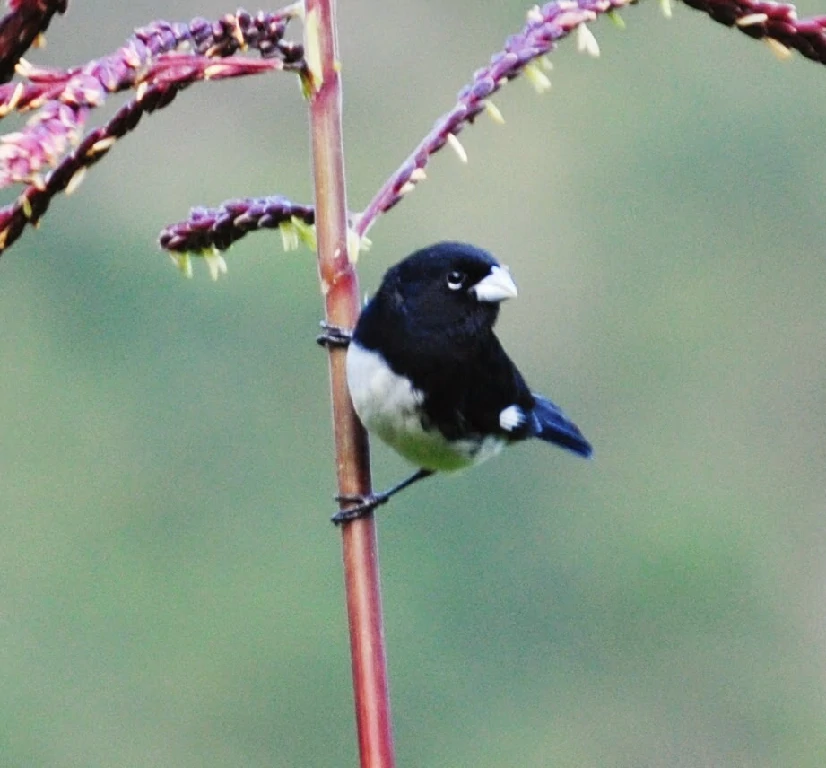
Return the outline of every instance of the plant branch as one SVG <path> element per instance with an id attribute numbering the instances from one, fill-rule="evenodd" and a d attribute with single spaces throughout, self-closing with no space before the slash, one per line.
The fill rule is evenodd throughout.
<path id="1" fill-rule="evenodd" d="M 508 38 L 504 48 L 492 57 L 488 65 L 476 71 L 471 82 L 459 92 L 455 106 L 438 119 L 431 130 L 399 167 L 384 183 L 362 213 L 350 215 L 351 223 L 361 242 L 378 217 L 392 208 L 421 181 L 426 179 L 425 168 L 431 157 L 449 143 L 464 161 L 467 157 L 456 136 L 484 110 L 496 122 L 504 121 L 490 97 L 506 83 L 524 73 L 538 91 L 546 90 L 551 84 L 539 65 L 560 41 L 574 32 L 579 32 L 579 49 L 596 55 L 598 48 L 585 24 L 604 14 L 615 15 L 623 6 L 636 4 L 635 0 L 562 0 L 531 9 L 523 31 Z M 826 64 L 826 16 L 797 19 L 795 6 L 783 3 L 769 3 L 758 0 L 684 0 L 685 4 L 708 15 L 715 21 L 737 29 L 752 38 L 765 40 L 781 59 L 795 50 L 813 61 Z M 170 226 L 164 233 L 178 227 L 182 236 L 174 239 L 174 245 L 167 245 L 162 234 L 162 247 L 175 251 L 209 252 L 210 248 L 222 249 L 259 227 L 245 225 L 259 214 L 255 211 L 246 212 L 236 204 L 233 214 L 246 224 L 232 230 L 231 238 L 225 218 L 221 218 L 222 226 L 210 231 L 198 208 L 198 220 Z M 669 15 L 668 0 L 660 0 Z M 192 236 L 190 247 L 185 232 Z"/>
<path id="2" fill-rule="evenodd" d="M 346 328 L 353 328 L 360 310 L 360 296 L 357 277 L 349 251 L 341 115 L 342 100 L 336 32 L 334 0 L 307 0 L 305 20 L 305 47 L 309 71 L 306 85 L 310 96 L 311 133 L 316 201 L 319 275 L 325 300 L 327 323 Z M 372 515 L 341 525 L 345 585 L 350 634 L 354 698 L 361 768 L 393 768 L 394 759 L 379 578 L 376 523 Z M 344 349 L 329 346 L 329 352 L 338 488 L 341 495 L 361 495 L 370 493 L 369 451 L 366 435 L 353 410 L 346 381 Z"/>
<path id="3" fill-rule="evenodd" d="M 796 50 L 807 58 L 821 64 L 826 64 L 826 19 L 824 15 L 798 19 L 796 6 L 785 3 L 763 2 L 759 0 L 683 0 L 686 5 L 709 15 L 713 20 L 730 27 L 735 27 L 751 38 L 766 40 L 780 57 L 787 57 L 791 50 Z"/>
<path id="4" fill-rule="evenodd" d="M 13 204 L 0 208 L 0 255 L 18 239 L 27 225 L 36 225 L 47 210 L 53 197 L 62 191 L 71 192 L 83 178 L 86 170 L 105 156 L 118 139 L 135 128 L 143 115 L 152 112 L 169 104 L 179 92 L 179 88 L 164 86 L 151 86 L 139 99 L 133 100 L 120 109 L 106 125 L 90 132 L 80 143 L 45 179 L 27 187 Z"/>
<path id="5" fill-rule="evenodd" d="M 308 234 L 315 222 L 315 210 L 313 206 L 294 203 L 281 196 L 268 196 L 260 198 L 244 198 L 226 201 L 216 208 L 197 207 L 192 209 L 187 220 L 167 226 L 159 235 L 159 245 L 165 250 L 177 253 L 197 253 L 214 250 L 225 250 L 248 233 L 252 231 L 277 228 L 294 227 L 302 223 L 307 225 Z M 285 243 L 286 250 L 292 243 Z"/>
<path id="6" fill-rule="evenodd" d="M 450 143 L 463 161 L 468 160 L 456 136 L 484 110 L 499 123 L 503 118 L 490 99 L 502 86 L 524 72 L 540 92 L 550 87 L 550 82 L 535 62 L 550 53 L 560 41 L 574 32 L 579 32 L 579 49 L 596 56 L 600 52 L 586 24 L 605 14 L 614 14 L 623 7 L 636 4 L 636 0 L 559 0 L 529 10 L 525 27 L 518 33 L 509 37 L 503 49 L 492 56 L 489 63 L 475 72 L 472 81 L 459 92 L 455 106 L 438 119 L 433 127 L 395 172 L 388 178 L 356 220 L 355 231 L 362 236 L 367 233 L 379 215 L 388 211 L 426 177 L 424 170 L 431 156 Z M 826 64 L 826 15 L 798 20 L 795 7 L 791 4 L 764 2 L 757 0 L 684 0 L 687 5 L 708 14 L 715 21 L 736 28 L 752 38 L 765 39 L 779 56 L 786 57 L 793 48 L 809 59 Z"/>
<path id="7" fill-rule="evenodd" d="M 158 21 L 136 32 L 125 45 L 114 53 L 92 61 L 82 67 L 63 70 L 27 65 L 16 68 L 19 74 L 31 82 L 0 85 L 0 118 L 11 112 L 35 108 L 39 110 L 20 131 L 3 137 L 3 145 L 0 149 L 0 187 L 18 182 L 38 183 L 33 177 L 42 168 L 56 165 L 68 146 L 76 144 L 90 110 L 102 105 L 109 94 L 129 89 L 137 89 L 139 102 L 142 91 L 151 86 L 184 87 L 198 81 L 219 79 L 286 69 L 300 72 L 304 69 L 303 47 L 283 40 L 289 21 L 298 13 L 293 5 L 276 14 L 259 14 L 253 17 L 245 12 L 226 15 L 213 24 L 201 18 L 186 24 Z M 263 60 L 232 58 L 242 48 L 258 48 Z"/>
<path id="8" fill-rule="evenodd" d="M 0 83 L 6 83 L 13 78 L 16 66 L 22 56 L 39 38 L 47 29 L 54 13 L 64 14 L 67 7 L 67 0 L 13 0 L 9 4 L 11 11 L 0 20 Z"/>
<path id="9" fill-rule="evenodd" d="M 302 45 L 284 40 L 287 25 L 299 12 L 295 4 L 275 13 L 260 12 L 254 16 L 243 11 L 227 14 L 214 23 L 200 18 L 186 24 L 157 21 L 137 31 L 127 44 L 114 53 L 79 68 L 64 70 L 26 66 L 19 70 L 31 83 L 0 85 L 0 118 L 12 111 L 38 108 L 38 112 L 20 132 L 5 136 L 0 147 L 0 187 L 23 181 L 30 184 L 13 204 L 0 208 L 0 254 L 19 238 L 27 224 L 36 224 L 47 210 L 52 198 L 61 191 L 73 191 L 89 167 L 103 158 L 119 139 L 135 129 L 142 116 L 169 105 L 181 90 L 196 82 L 286 69 L 300 73 L 306 70 Z M 89 111 L 103 103 L 108 94 L 132 88 L 137 90 L 138 96 L 119 110 L 107 124 L 80 138 Z M 238 50 L 256 49 L 263 61 L 232 57 Z M 54 169 L 44 176 L 40 173 L 53 165 Z M 67 148 L 76 145 L 74 151 L 65 154 Z"/>

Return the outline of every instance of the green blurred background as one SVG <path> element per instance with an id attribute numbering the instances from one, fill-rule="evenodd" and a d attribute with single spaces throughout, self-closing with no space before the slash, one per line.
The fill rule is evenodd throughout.
<path id="1" fill-rule="evenodd" d="M 781 64 L 768 49 L 678 4 L 669 22 L 651 1 L 625 11 L 626 32 L 603 20 L 592 26 L 603 50 L 599 61 L 578 54 L 569 40 L 554 55 L 553 92 L 540 97 L 521 79 L 496 98 L 507 126 L 482 119 L 462 137 L 471 161 L 464 167 L 449 150 L 433 159 L 428 181 L 373 229 L 374 248 L 361 259 L 362 288 L 372 291 L 386 267 L 417 247 L 442 238 L 468 239 L 489 248 L 511 267 L 522 293 L 504 308 L 499 333 L 533 386 L 561 403 L 595 444 L 595 459 L 587 463 L 540 445 L 520 446 L 480 470 L 433 480 L 402 496 L 380 515 L 382 571 L 398 759 L 402 766 L 826 766 L 826 527 L 825 518 L 826 400 L 824 72 L 799 57 Z M 156 232 L 194 206 L 237 196 L 281 193 L 301 202 L 311 198 L 306 111 L 293 78 L 277 76 L 195 86 L 116 147 L 73 197 L 57 199 L 45 220 L 0 260 L 0 469 L 3 518 L 0 601 L 0 765 L 21 768 L 344 766 L 356 765 L 338 534 L 328 522 L 334 489 L 326 359 L 313 342 L 322 308 L 312 254 L 282 252 L 278 235 L 250 237 L 228 252 L 229 276 L 215 285 L 198 262 L 194 281 L 185 281 L 156 246 Z M 403 2 L 342 2 L 340 12 L 350 204 L 357 210 L 454 99 L 455 92 L 524 20 L 524 3 Z M 213 0 L 116 3 L 79 0 L 51 25 L 48 48 L 29 57 L 37 63 L 75 64 L 118 47 L 134 27 L 156 18 L 216 17 L 235 8 Z M 409 467 L 376 444 L 374 473 L 379 487 L 399 478 Z"/>

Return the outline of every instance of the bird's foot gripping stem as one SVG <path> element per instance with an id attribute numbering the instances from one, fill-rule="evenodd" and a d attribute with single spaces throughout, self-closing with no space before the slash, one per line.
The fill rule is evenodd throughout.
<path id="1" fill-rule="evenodd" d="M 368 516 L 374 510 L 387 502 L 390 498 L 411 485 L 434 474 L 432 470 L 422 468 L 396 485 L 383 492 L 373 493 L 366 495 L 338 495 L 335 500 L 341 503 L 350 503 L 355 505 L 341 510 L 331 518 L 332 522 L 337 525 Z"/>
<path id="2" fill-rule="evenodd" d="M 322 321 L 320 325 L 323 331 L 321 334 L 316 337 L 316 342 L 320 345 L 329 348 L 345 348 L 349 346 L 352 338 L 352 332 L 344 328 Z"/>
<path id="3" fill-rule="evenodd" d="M 354 504 L 356 506 L 351 506 L 341 510 L 331 517 L 331 521 L 336 525 L 362 518 L 367 516 L 375 509 L 388 501 L 390 497 L 387 493 L 373 493 L 366 495 L 336 495 L 335 500 L 340 503 Z"/>

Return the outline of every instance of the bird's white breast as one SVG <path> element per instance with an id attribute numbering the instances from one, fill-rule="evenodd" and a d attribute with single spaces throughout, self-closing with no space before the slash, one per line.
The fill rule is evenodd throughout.
<path id="1" fill-rule="evenodd" d="M 346 363 L 348 384 L 355 409 L 365 427 L 369 430 L 379 430 L 383 427 L 396 432 L 406 432 L 422 429 L 420 411 L 424 396 L 406 379 L 396 374 L 377 353 L 365 348 L 353 341 L 348 350 Z"/>
<path id="2" fill-rule="evenodd" d="M 422 418 L 423 393 L 414 387 L 409 380 L 395 373 L 376 352 L 366 349 L 353 340 L 348 349 L 346 363 L 348 385 L 355 410 L 366 429 L 377 435 L 404 457 L 418 466 L 439 471 L 456 470 L 482 461 L 498 453 L 506 443 L 501 438 L 490 436 L 483 439 L 470 438 L 449 443 L 438 430 L 425 428 Z"/>

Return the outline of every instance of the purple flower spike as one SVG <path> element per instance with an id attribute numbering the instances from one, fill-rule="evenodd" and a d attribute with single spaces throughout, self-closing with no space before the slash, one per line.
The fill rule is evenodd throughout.
<path id="1" fill-rule="evenodd" d="M 38 110 L 23 129 L 0 139 L 0 187 L 22 182 L 30 185 L 15 203 L 0 210 L 0 253 L 17 239 L 27 224 L 36 223 L 46 211 L 51 197 L 62 191 L 72 191 L 88 168 L 104 156 L 118 140 L 135 128 L 141 117 L 169 104 L 182 89 L 197 81 L 244 76 L 276 70 L 287 70 L 301 74 L 306 70 L 302 45 L 284 40 L 288 23 L 299 13 L 299 6 L 290 6 L 279 12 L 250 14 L 242 10 L 213 22 L 195 18 L 190 24 L 153 23 L 137 31 L 127 44 L 113 54 L 80 67 L 64 70 L 26 65 L 17 69 L 30 82 L 0 85 L 0 119 L 11 111 Z M 135 88 L 137 97 L 118 111 L 106 125 L 81 138 L 90 109 L 100 106 L 109 94 Z M 261 59 L 228 58 L 239 51 L 258 51 Z M 55 5 L 42 0 L 34 3 L 17 0 L 20 7 Z"/>
<path id="2" fill-rule="evenodd" d="M 714 20 L 729 27 L 734 26 L 750 37 L 770 41 L 777 52 L 783 56 L 783 49 L 796 50 L 805 57 L 821 64 L 826 64 L 826 17 L 820 16 L 798 20 L 795 6 L 790 4 L 765 2 L 749 0 L 684 0 L 687 5 L 707 14 Z"/>
<path id="3" fill-rule="evenodd" d="M 296 248 L 301 239 L 315 249 L 314 225 L 316 212 L 312 206 L 294 203 L 280 196 L 245 198 L 227 201 L 216 208 L 197 207 L 192 209 L 187 220 L 167 226 L 160 234 L 159 241 L 161 247 L 169 252 L 173 259 L 186 274 L 191 274 L 188 255 L 211 257 L 217 251 L 224 251 L 251 231 L 280 228 L 286 249 Z M 211 268 L 214 278 L 218 273 Z"/>
<path id="4" fill-rule="evenodd" d="M 9 4 L 10 12 L 0 19 L 0 83 L 9 82 L 14 75 L 15 67 L 29 47 L 37 41 L 40 35 L 46 31 L 53 15 L 66 13 L 67 0 L 10 0 Z"/>
<path id="5" fill-rule="evenodd" d="M 502 117 L 488 99 L 503 86 L 528 69 L 536 90 L 547 90 L 551 81 L 533 63 L 553 50 L 557 42 L 595 19 L 598 15 L 612 12 L 630 4 L 635 0 L 561 0 L 529 11 L 526 25 L 521 32 L 510 36 L 501 51 L 493 55 L 488 64 L 475 72 L 472 81 L 459 92 L 455 106 L 438 120 L 430 131 L 400 167 L 384 184 L 356 221 L 356 233 L 361 236 L 365 235 L 378 216 L 394 207 L 424 176 L 424 169 L 430 158 L 446 144 L 450 145 L 464 163 L 468 158 L 457 136 L 466 125 L 472 124 L 481 111 L 486 111 L 498 122 Z M 595 56 L 599 51 L 592 46 L 586 51 Z"/>
<path id="6" fill-rule="evenodd" d="M 560 40 L 576 31 L 579 50 L 592 56 L 600 55 L 597 42 L 587 25 L 601 15 L 608 14 L 615 18 L 618 10 L 636 4 L 636 0 L 560 0 L 540 6 L 535 6 L 527 13 L 527 22 L 522 31 L 507 38 L 504 48 L 492 56 L 488 65 L 475 71 L 472 81 L 459 92 L 454 107 L 437 120 L 432 129 L 402 164 L 383 185 L 361 214 L 355 217 L 355 231 L 360 237 L 366 234 L 378 216 L 390 210 L 426 176 L 424 170 L 431 156 L 447 144 L 455 151 L 460 160 L 467 162 L 467 156 L 457 135 L 484 110 L 495 122 L 502 122 L 501 114 L 489 98 L 505 84 L 524 73 L 539 93 L 550 89 L 550 80 L 538 65 Z M 794 5 L 753 0 L 684 0 L 687 5 L 708 14 L 712 19 L 728 26 L 733 26 L 752 38 L 765 39 L 779 56 L 785 57 L 792 49 L 819 63 L 826 63 L 826 15 L 798 20 Z M 668 0 L 661 0 L 669 11 Z"/>

